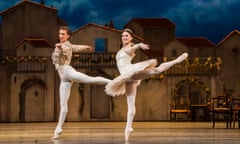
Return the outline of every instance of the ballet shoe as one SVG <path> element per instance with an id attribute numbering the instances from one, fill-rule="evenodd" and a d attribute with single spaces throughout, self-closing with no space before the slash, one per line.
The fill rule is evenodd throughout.
<path id="1" fill-rule="evenodd" d="M 53 141 L 54 139 L 58 139 L 59 135 L 62 133 L 62 129 L 56 129 L 53 137 L 52 136 Z"/>
<path id="2" fill-rule="evenodd" d="M 133 128 L 126 128 L 125 131 L 125 141 L 128 141 L 130 133 L 133 131 Z"/>
<path id="3" fill-rule="evenodd" d="M 184 53 L 177 58 L 176 58 L 175 62 L 178 63 L 179 63 L 183 61 L 188 57 L 188 53 L 184 52 L 186 53 Z"/>

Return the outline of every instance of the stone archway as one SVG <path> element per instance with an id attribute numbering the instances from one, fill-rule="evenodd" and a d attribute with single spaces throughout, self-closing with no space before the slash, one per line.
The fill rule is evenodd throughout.
<path id="1" fill-rule="evenodd" d="M 187 85 L 190 85 L 194 87 L 199 89 L 200 90 L 204 91 L 204 95 L 207 102 L 210 98 L 210 89 L 206 86 L 204 82 L 200 81 L 198 78 L 192 77 L 187 77 L 185 78 L 176 84 L 173 92 L 173 97 L 179 95 L 180 92 L 183 87 Z M 188 92 L 191 92 L 191 88 L 188 88 L 187 92 L 189 93 L 187 94 L 191 94 Z"/>
<path id="2" fill-rule="evenodd" d="M 206 85 L 206 84 L 199 79 L 195 77 L 186 77 L 175 85 L 175 88 L 173 94 L 173 98 L 179 96 L 183 95 L 188 96 L 190 104 L 191 107 L 193 111 L 191 112 L 192 114 L 192 119 L 197 120 L 201 120 L 206 119 L 207 115 L 206 111 L 203 111 L 204 105 L 206 105 L 210 100 L 210 90 Z M 198 106 L 203 105 L 202 109 L 196 109 L 196 107 L 200 107 Z"/>
<path id="3" fill-rule="evenodd" d="M 44 121 L 44 115 L 45 111 L 44 107 L 45 107 L 44 103 L 46 94 L 46 88 L 47 90 L 46 84 L 43 80 L 36 78 L 32 79 L 30 79 L 26 80 L 22 83 L 21 88 L 19 95 L 19 103 L 20 107 L 19 116 L 20 121 L 24 122 L 29 121 Z"/>

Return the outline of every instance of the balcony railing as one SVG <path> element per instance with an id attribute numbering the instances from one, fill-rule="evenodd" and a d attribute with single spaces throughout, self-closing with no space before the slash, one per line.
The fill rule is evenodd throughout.
<path id="1" fill-rule="evenodd" d="M 168 70 L 163 73 L 166 75 L 216 75 L 220 72 L 221 68 L 222 61 L 220 57 L 209 57 L 205 58 L 201 57 L 202 58 L 189 58 L 187 59 L 183 62 L 172 67 Z M 173 58 L 161 58 L 157 60 L 161 63 L 163 63 L 161 62 L 172 60 Z"/>
<path id="2" fill-rule="evenodd" d="M 183 62 L 174 66 L 165 72 L 163 73 L 166 75 L 217 75 L 221 68 L 222 60 L 218 57 L 209 57 L 207 58 L 189 58 Z M 111 68 L 116 69 L 115 53 L 77 53 L 73 55 L 73 56 L 71 65 L 76 68 L 79 69 L 81 68 L 86 69 L 96 69 Z M 30 56 L 24 57 L 8 56 L 6 57 L 1 59 L 1 63 L 0 64 L 4 65 L 15 64 L 18 72 L 45 72 L 46 70 L 46 66 L 48 63 L 52 63 L 51 59 L 50 57 Z M 163 57 L 165 58 L 160 58 L 158 59 L 159 63 L 165 62 L 173 59 L 174 58 L 169 58 Z"/>
<path id="3" fill-rule="evenodd" d="M 114 68 L 116 67 L 115 54 L 116 53 L 75 53 L 72 58 L 72 60 L 71 65 L 76 68 Z"/>
<path id="4" fill-rule="evenodd" d="M 32 62 L 28 62 L 26 63 L 18 63 L 17 66 L 17 72 L 22 72 L 26 73 L 31 72 L 45 72 L 46 70 L 46 63 Z"/>
<path id="5" fill-rule="evenodd" d="M 12 56 L 7 56 L 1 59 L 1 64 L 4 65 L 14 65 L 16 67 L 16 71 L 19 72 L 27 73 L 30 72 L 45 72 L 46 70 L 46 66 L 48 62 L 49 64 L 50 58 L 51 57 L 35 56 L 18 56 L 20 57 Z"/>

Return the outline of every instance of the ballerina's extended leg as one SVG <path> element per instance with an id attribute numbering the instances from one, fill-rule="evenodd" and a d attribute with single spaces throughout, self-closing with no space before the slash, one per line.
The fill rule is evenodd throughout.
<path id="1" fill-rule="evenodd" d="M 178 63 L 180 63 L 185 60 L 188 56 L 188 53 L 183 53 L 183 54 L 179 56 L 179 57 L 174 60 L 167 62 L 165 62 L 161 64 L 153 71 L 156 71 L 152 73 L 157 74 L 163 73 L 162 72 L 167 70 L 174 65 Z"/>
<path id="2" fill-rule="evenodd" d="M 187 53 L 183 53 L 183 54 L 179 56 L 179 57 L 174 60 L 162 63 L 157 67 L 156 68 L 152 68 L 146 69 L 133 76 L 132 75 L 132 79 L 137 80 L 139 80 L 147 78 L 151 75 L 159 74 L 167 70 L 174 65 L 178 63 L 180 63 L 185 60 L 188 56 L 188 54 Z"/>

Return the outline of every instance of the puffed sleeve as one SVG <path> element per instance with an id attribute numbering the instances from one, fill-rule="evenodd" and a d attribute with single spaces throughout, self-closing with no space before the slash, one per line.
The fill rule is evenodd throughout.
<path id="1" fill-rule="evenodd" d="M 72 43 L 66 42 L 62 44 L 61 43 L 61 48 L 56 47 L 54 50 L 53 54 L 52 52 L 52 56 L 53 64 L 55 64 L 62 65 L 66 63 L 69 63 L 72 55 L 71 44 Z"/>
<path id="2" fill-rule="evenodd" d="M 53 53 L 52 54 L 51 59 L 52 57 L 53 64 L 58 64 L 59 63 L 59 59 L 61 51 L 57 48 L 55 48 Z"/>
<path id="3" fill-rule="evenodd" d="M 71 51 L 72 47 L 72 44 L 70 42 L 67 42 L 63 43 L 61 47 L 62 47 L 62 55 L 68 55 L 73 52 Z"/>

